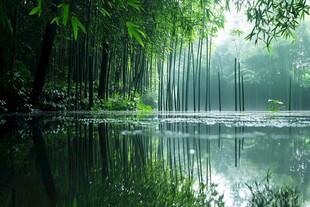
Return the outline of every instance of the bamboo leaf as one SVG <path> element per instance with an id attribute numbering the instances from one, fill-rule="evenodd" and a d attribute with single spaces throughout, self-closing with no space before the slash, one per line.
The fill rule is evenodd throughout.
<path id="1" fill-rule="evenodd" d="M 103 14 L 101 15 L 111 17 L 111 14 L 103 8 L 99 7 L 98 6 L 98 10 Z"/>
<path id="2" fill-rule="evenodd" d="M 58 8 L 63 8 L 63 13 L 62 18 L 63 16 L 62 22 L 66 27 L 69 17 L 69 4 L 67 4 L 63 3 L 63 4 L 58 5 Z"/>
<path id="3" fill-rule="evenodd" d="M 59 17 L 54 17 L 51 22 L 52 25 L 54 23 L 55 21 L 58 26 L 59 24 Z"/>
<path id="4" fill-rule="evenodd" d="M 141 36 L 136 32 L 134 30 L 132 34 L 134 37 L 139 43 L 143 48 L 144 46 L 144 44 L 141 38 Z"/>
<path id="5" fill-rule="evenodd" d="M 41 8 L 42 4 L 42 0 L 38 0 L 38 7 Z"/>
<path id="6" fill-rule="evenodd" d="M 12 34 L 13 32 L 13 28 L 10 22 L 10 21 L 7 16 L 0 7 L 0 12 L 2 12 L 2 15 L 0 15 L 2 19 L 2 25 L 0 25 L 4 28 L 5 28 L 7 27 Z"/>
<path id="7" fill-rule="evenodd" d="M 83 32 L 84 34 L 88 33 L 86 31 L 86 29 L 81 22 L 77 19 L 77 22 L 78 26 Z"/>
<path id="8" fill-rule="evenodd" d="M 37 6 L 38 7 L 34 7 L 30 12 L 29 15 L 33 15 L 38 13 L 41 9 L 41 8 Z"/>
<path id="9" fill-rule="evenodd" d="M 73 207 L 77 207 L 78 206 L 77 203 L 76 197 L 74 197 L 73 206 Z"/>
<path id="10" fill-rule="evenodd" d="M 140 0 L 128 0 L 128 5 L 132 6 L 134 8 L 139 11 L 142 9 L 141 4 L 139 1 Z"/>
<path id="11" fill-rule="evenodd" d="M 78 28 L 76 20 L 76 17 L 73 16 L 71 19 L 71 22 L 73 31 L 74 39 L 77 40 L 78 34 Z"/>
<path id="12" fill-rule="evenodd" d="M 137 29 L 139 28 L 139 26 L 130 22 L 126 22 L 126 25 L 128 29 L 128 33 L 131 39 L 132 39 L 133 36 L 139 43 L 142 47 L 144 47 L 144 43 L 141 37 L 141 34 L 144 38 L 146 37 L 145 32 L 144 34 L 141 30 Z"/>
<path id="13" fill-rule="evenodd" d="M 81 29 L 85 34 L 86 32 L 86 30 L 84 26 L 83 25 L 76 16 L 72 16 L 71 18 L 71 22 L 74 36 L 74 39 L 77 40 L 78 36 L 78 29 Z"/>

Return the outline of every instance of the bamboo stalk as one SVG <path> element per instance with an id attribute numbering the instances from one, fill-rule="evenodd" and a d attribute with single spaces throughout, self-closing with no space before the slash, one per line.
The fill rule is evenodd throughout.
<path id="1" fill-rule="evenodd" d="M 290 76 L 289 85 L 289 111 L 291 111 L 291 102 L 292 88 L 292 80 Z"/>
<path id="2" fill-rule="evenodd" d="M 242 86 L 242 111 L 245 111 L 245 107 L 244 94 L 244 81 L 243 76 L 241 76 Z"/>
<path id="3" fill-rule="evenodd" d="M 235 85 L 235 111 L 237 111 L 237 58 L 235 58 L 235 62 L 234 73 L 234 80 L 235 82 L 234 81 Z"/>
<path id="4" fill-rule="evenodd" d="M 240 62 L 238 62 L 238 83 L 239 97 L 239 111 L 241 111 L 241 81 L 240 66 Z"/>
<path id="5" fill-rule="evenodd" d="M 218 70 L 218 91 L 219 105 L 219 110 L 220 112 L 222 108 L 221 105 L 221 90 L 220 77 L 220 73 Z"/>

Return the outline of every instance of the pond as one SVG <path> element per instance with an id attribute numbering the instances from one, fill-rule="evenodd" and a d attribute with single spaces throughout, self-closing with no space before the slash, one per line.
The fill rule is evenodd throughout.
<path id="1" fill-rule="evenodd" d="M 139 185 L 157 185 L 157 181 L 153 183 L 144 177 L 154 178 L 159 175 L 151 173 L 160 170 L 167 179 L 177 183 L 185 177 L 193 181 L 193 187 L 198 188 L 201 183 L 208 185 L 216 184 L 216 191 L 224 195 L 225 206 L 247 206 L 251 195 L 250 186 L 255 186 L 255 182 L 263 184 L 267 182 L 271 185 L 297 187 L 299 195 L 302 206 L 310 206 L 310 112 L 247 112 L 243 113 L 227 112 L 190 113 L 172 112 L 154 112 L 150 113 L 130 112 L 84 112 L 13 114 L 0 114 L 0 203 L 4 206 L 122 206 L 121 202 L 127 203 L 129 207 L 133 197 L 123 197 L 125 184 L 116 185 L 106 181 L 112 176 L 114 180 L 118 179 L 132 187 L 140 179 Z M 140 192 L 129 187 L 126 195 L 131 194 L 139 200 Z M 154 195 L 151 199 L 159 199 L 160 195 Z M 114 204 L 108 203 L 109 199 L 113 199 Z M 146 189 L 154 189 L 149 186 Z"/>

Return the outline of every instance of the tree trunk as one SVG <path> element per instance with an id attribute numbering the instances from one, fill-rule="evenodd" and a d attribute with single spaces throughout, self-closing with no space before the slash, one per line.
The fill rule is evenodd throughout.
<path id="1" fill-rule="evenodd" d="M 100 75 L 99 84 L 99 88 L 98 95 L 100 99 L 104 98 L 104 93 L 106 90 L 107 83 L 106 85 L 107 79 L 107 71 L 108 63 L 108 53 L 109 47 L 108 43 L 105 42 L 103 45 L 102 59 Z"/>
<path id="2" fill-rule="evenodd" d="M 90 110 L 93 106 L 93 61 L 91 55 L 89 58 L 89 64 L 88 62 L 89 66 L 89 108 Z"/>
<path id="3" fill-rule="evenodd" d="M 37 68 L 36 74 L 35 74 L 33 86 L 31 98 L 31 103 L 36 104 L 42 92 L 45 81 L 45 78 L 47 74 L 49 62 L 50 57 L 54 40 L 55 34 L 56 34 L 57 26 L 56 22 L 55 22 L 51 24 L 49 20 L 43 36 L 43 37 L 41 50 Z M 52 12 L 53 13 L 57 11 L 57 7 L 56 6 L 52 6 L 51 10 Z M 55 0 L 53 5 L 58 5 L 59 4 L 59 0 Z"/>

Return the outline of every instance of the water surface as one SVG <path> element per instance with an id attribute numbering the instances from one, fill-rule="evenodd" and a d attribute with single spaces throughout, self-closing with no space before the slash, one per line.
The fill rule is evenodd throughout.
<path id="1" fill-rule="evenodd" d="M 156 112 L 146 114 L 137 112 L 88 112 L 4 114 L 0 116 L 0 152 L 1 157 L 0 202 L 8 206 L 14 205 L 19 206 L 71 206 L 74 201 L 80 206 L 103 206 L 104 194 L 101 184 L 108 175 L 119 174 L 126 176 L 138 176 L 135 172 L 149 163 L 160 160 L 163 170 L 168 172 L 177 178 L 181 175 L 194 179 L 198 182 L 211 183 L 217 183 L 219 191 L 223 193 L 227 206 L 245 206 L 249 195 L 249 191 L 245 184 L 263 180 L 268 171 L 272 172 L 272 181 L 277 184 L 296 185 L 301 193 L 304 207 L 309 205 L 308 201 L 310 197 L 310 132 L 310 112 L 281 112 L 277 113 L 263 112 L 248 112 L 242 113 L 228 112 L 188 113 L 174 112 L 170 113 Z"/>

